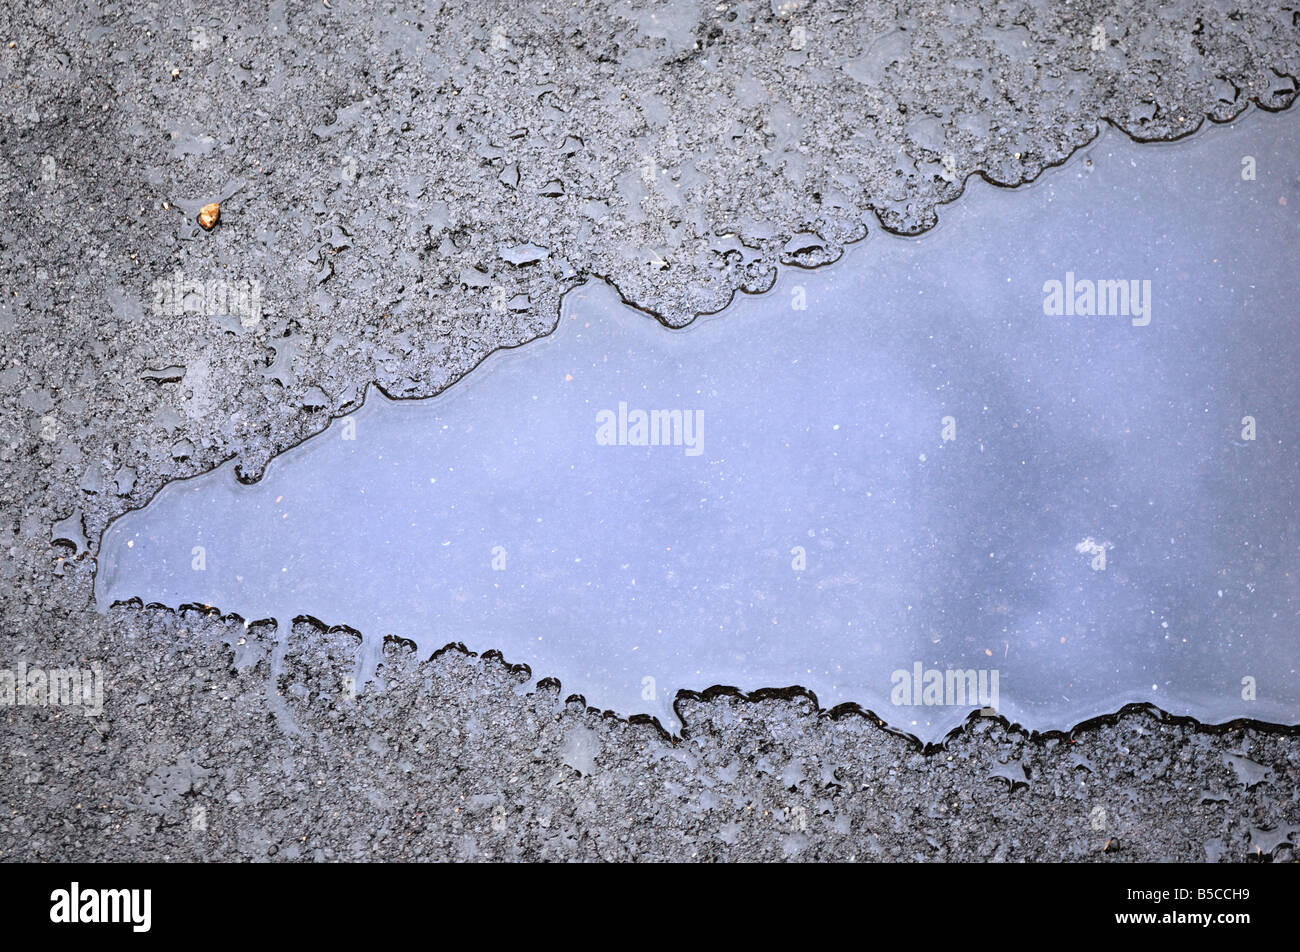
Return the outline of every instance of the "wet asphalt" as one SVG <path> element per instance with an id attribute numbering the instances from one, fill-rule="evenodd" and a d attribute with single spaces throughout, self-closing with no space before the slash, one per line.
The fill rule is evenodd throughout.
<path id="1" fill-rule="evenodd" d="M 0 24 L 0 666 L 101 666 L 105 688 L 101 717 L 70 708 L 0 707 L 0 857 L 9 860 L 291 860 L 420 859 L 1293 861 L 1300 838 L 1300 736 L 1248 725 L 1212 730 L 1139 708 L 1058 736 L 1034 739 L 995 719 L 978 719 L 940 748 L 924 751 L 862 712 L 824 712 L 798 691 L 680 697 L 684 737 L 588 709 L 570 685 L 540 684 L 481 644 L 419 657 L 401 640 L 387 643 L 381 690 L 349 691 L 357 637 L 300 622 L 278 647 L 272 629 L 199 612 L 122 606 L 97 614 L 91 595 L 97 539 L 110 519 L 147 501 L 163 483 L 236 458 L 245 477 L 358 402 L 371 381 L 393 396 L 435 395 L 493 351 L 548 332 L 564 291 L 592 275 L 611 278 L 626 299 L 674 326 L 771 284 L 777 267 L 831 262 L 870 228 L 914 233 L 932 225 L 971 174 L 1016 186 L 1066 158 L 1109 121 L 1138 139 L 1173 139 L 1252 109 L 1288 109 L 1300 74 L 1300 11 L 1280 4 L 974 4 L 693 3 L 392 5 L 331 3 L 234 4 L 6 5 Z M 256 316 L 156 307 L 158 286 L 178 275 L 220 293 L 257 287 Z M 268 685 L 299 727 L 293 733 L 271 716 Z M 222 215 L 211 232 L 195 223 L 200 206 L 217 201 Z"/>

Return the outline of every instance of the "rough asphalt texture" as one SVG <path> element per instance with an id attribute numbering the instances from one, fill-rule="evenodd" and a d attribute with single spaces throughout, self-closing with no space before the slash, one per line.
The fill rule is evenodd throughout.
<path id="1" fill-rule="evenodd" d="M 555 859 L 1294 860 L 1300 838 L 1300 736 L 1243 727 L 1217 732 L 1139 711 L 1053 739 L 1034 739 L 984 718 L 937 751 L 923 752 L 861 713 L 832 718 L 801 696 L 683 698 L 684 740 L 589 710 L 553 684 L 526 692 L 527 673 L 454 648 L 422 661 L 392 641 L 382 690 L 348 695 L 355 636 L 297 625 L 278 689 L 303 730 L 289 737 L 267 713 L 271 629 L 206 615 L 122 606 L 98 615 L 90 599 L 95 543 L 110 518 L 145 503 L 162 483 L 237 456 L 246 476 L 356 402 L 369 381 L 403 396 L 436 394 L 493 350 L 546 333 L 565 289 L 589 275 L 609 276 L 628 299 L 675 325 L 770 284 L 776 266 L 829 262 L 868 228 L 925 229 L 971 173 L 1013 186 L 1067 157 L 1108 119 L 1139 139 L 1174 138 L 1252 108 L 1288 108 L 1300 74 L 1300 5 L 1192 2 L 772 3 L 270 3 L 74 4 L 21 1 L 0 7 L 0 667 L 102 664 L 107 683 L 103 717 L 54 708 L 0 708 L 0 857 L 7 859 Z M 154 313 L 152 284 L 179 272 L 188 280 L 261 283 L 263 314 L 249 325 L 222 315 Z M 209 233 L 194 224 L 198 205 L 221 199 L 221 222 Z"/>

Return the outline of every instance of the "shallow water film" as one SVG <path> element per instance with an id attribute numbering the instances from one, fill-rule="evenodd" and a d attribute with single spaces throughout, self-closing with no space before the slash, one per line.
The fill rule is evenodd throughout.
<path id="1" fill-rule="evenodd" d="M 1300 209 L 1300 136 L 1294 116 L 1253 116 L 1173 144 L 1136 144 L 1112 130 L 1027 188 L 1007 191 L 976 181 L 922 238 L 873 233 L 839 263 L 820 270 L 785 269 L 774 288 L 676 331 L 623 304 L 611 285 L 594 281 L 568 294 L 551 336 L 493 356 L 437 398 L 393 402 L 372 388 L 363 407 L 273 461 L 256 484 L 237 481 L 234 460 L 201 477 L 169 484 L 146 506 L 114 521 L 102 539 L 95 593 L 102 609 L 118 601 L 214 607 L 250 620 L 308 617 L 363 633 L 358 683 L 369 683 L 386 634 L 413 640 L 424 653 L 452 642 L 501 653 L 600 708 L 653 715 L 672 731 L 677 690 L 803 686 L 825 707 L 852 702 L 924 740 L 937 740 L 978 709 L 1039 730 L 1062 729 L 1137 701 L 1215 723 L 1243 717 L 1292 724 L 1300 719 L 1300 515 L 1296 513 L 1300 398 L 1296 211 Z M 818 243 L 811 234 L 791 242 L 792 258 Z"/>

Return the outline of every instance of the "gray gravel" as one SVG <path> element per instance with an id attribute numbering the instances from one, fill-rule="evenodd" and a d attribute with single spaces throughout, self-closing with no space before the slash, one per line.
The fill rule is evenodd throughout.
<path id="1" fill-rule="evenodd" d="M 1281 110 L 1294 101 L 1300 67 L 1300 9 L 1288 5 L 1089 3 L 761 3 L 473 4 L 273 3 L 267 17 L 234 3 L 39 5 L 29 0 L 0 8 L 0 552 L 0 665 L 103 665 L 104 715 L 52 708 L 3 708 L 0 855 L 6 859 L 570 859 L 1293 860 L 1300 837 L 1300 736 L 1251 728 L 1212 731 L 1139 710 L 1044 741 L 987 718 L 930 753 L 858 713 L 833 718 L 802 695 L 682 697 L 685 739 L 594 712 L 554 684 L 526 693 L 527 673 L 454 647 L 424 661 L 393 641 L 380 690 L 352 698 L 343 685 L 357 641 L 349 632 L 295 628 L 278 688 L 302 730 L 287 736 L 268 714 L 269 631 L 216 617 L 123 607 L 97 615 L 90 600 L 95 542 L 110 518 L 146 502 L 163 483 L 236 457 L 247 476 L 357 401 L 371 380 L 395 396 L 434 395 L 495 349 L 546 333 L 565 290 L 589 275 L 610 276 L 627 299 L 674 325 L 770 285 L 777 266 L 827 262 L 871 228 L 928 228 L 972 173 L 1012 186 L 1063 160 L 1109 120 L 1139 139 L 1174 138 L 1252 107 Z M 175 275 L 261 289 L 258 320 L 154 312 L 152 286 Z M 193 222 L 199 204 L 221 200 L 221 222 L 209 233 Z"/>

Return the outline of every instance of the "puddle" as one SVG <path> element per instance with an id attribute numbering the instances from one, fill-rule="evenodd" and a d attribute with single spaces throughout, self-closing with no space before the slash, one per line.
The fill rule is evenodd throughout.
<path id="1" fill-rule="evenodd" d="M 1300 429 L 1297 220 L 1300 203 L 1300 130 L 1293 116 L 1253 116 L 1175 144 L 1137 145 L 1113 130 L 1029 187 L 1011 192 L 975 182 L 932 232 L 913 240 L 877 232 L 834 265 L 815 271 L 784 268 L 774 289 L 675 331 L 626 306 L 610 286 L 595 281 L 567 294 L 554 335 L 495 355 L 438 398 L 394 402 L 372 389 L 362 409 L 272 461 L 256 485 L 236 481 L 233 460 L 207 475 L 169 484 L 146 506 L 113 522 L 101 542 L 96 590 L 99 607 L 135 598 L 172 607 L 200 603 L 253 620 L 310 617 L 363 632 L 362 684 L 372 675 L 383 635 L 400 635 L 427 653 L 453 640 L 525 664 L 601 709 L 654 715 L 672 731 L 677 689 L 805 686 L 826 707 L 853 701 L 922 740 L 937 740 L 981 706 L 1035 730 L 1062 729 L 1137 701 L 1213 723 L 1242 717 L 1289 724 L 1300 721 Z M 1106 280 L 1133 292 L 1126 313 L 1089 313 L 1085 283 Z M 1100 310 L 1122 310 L 1118 286 L 1104 286 Z"/>

